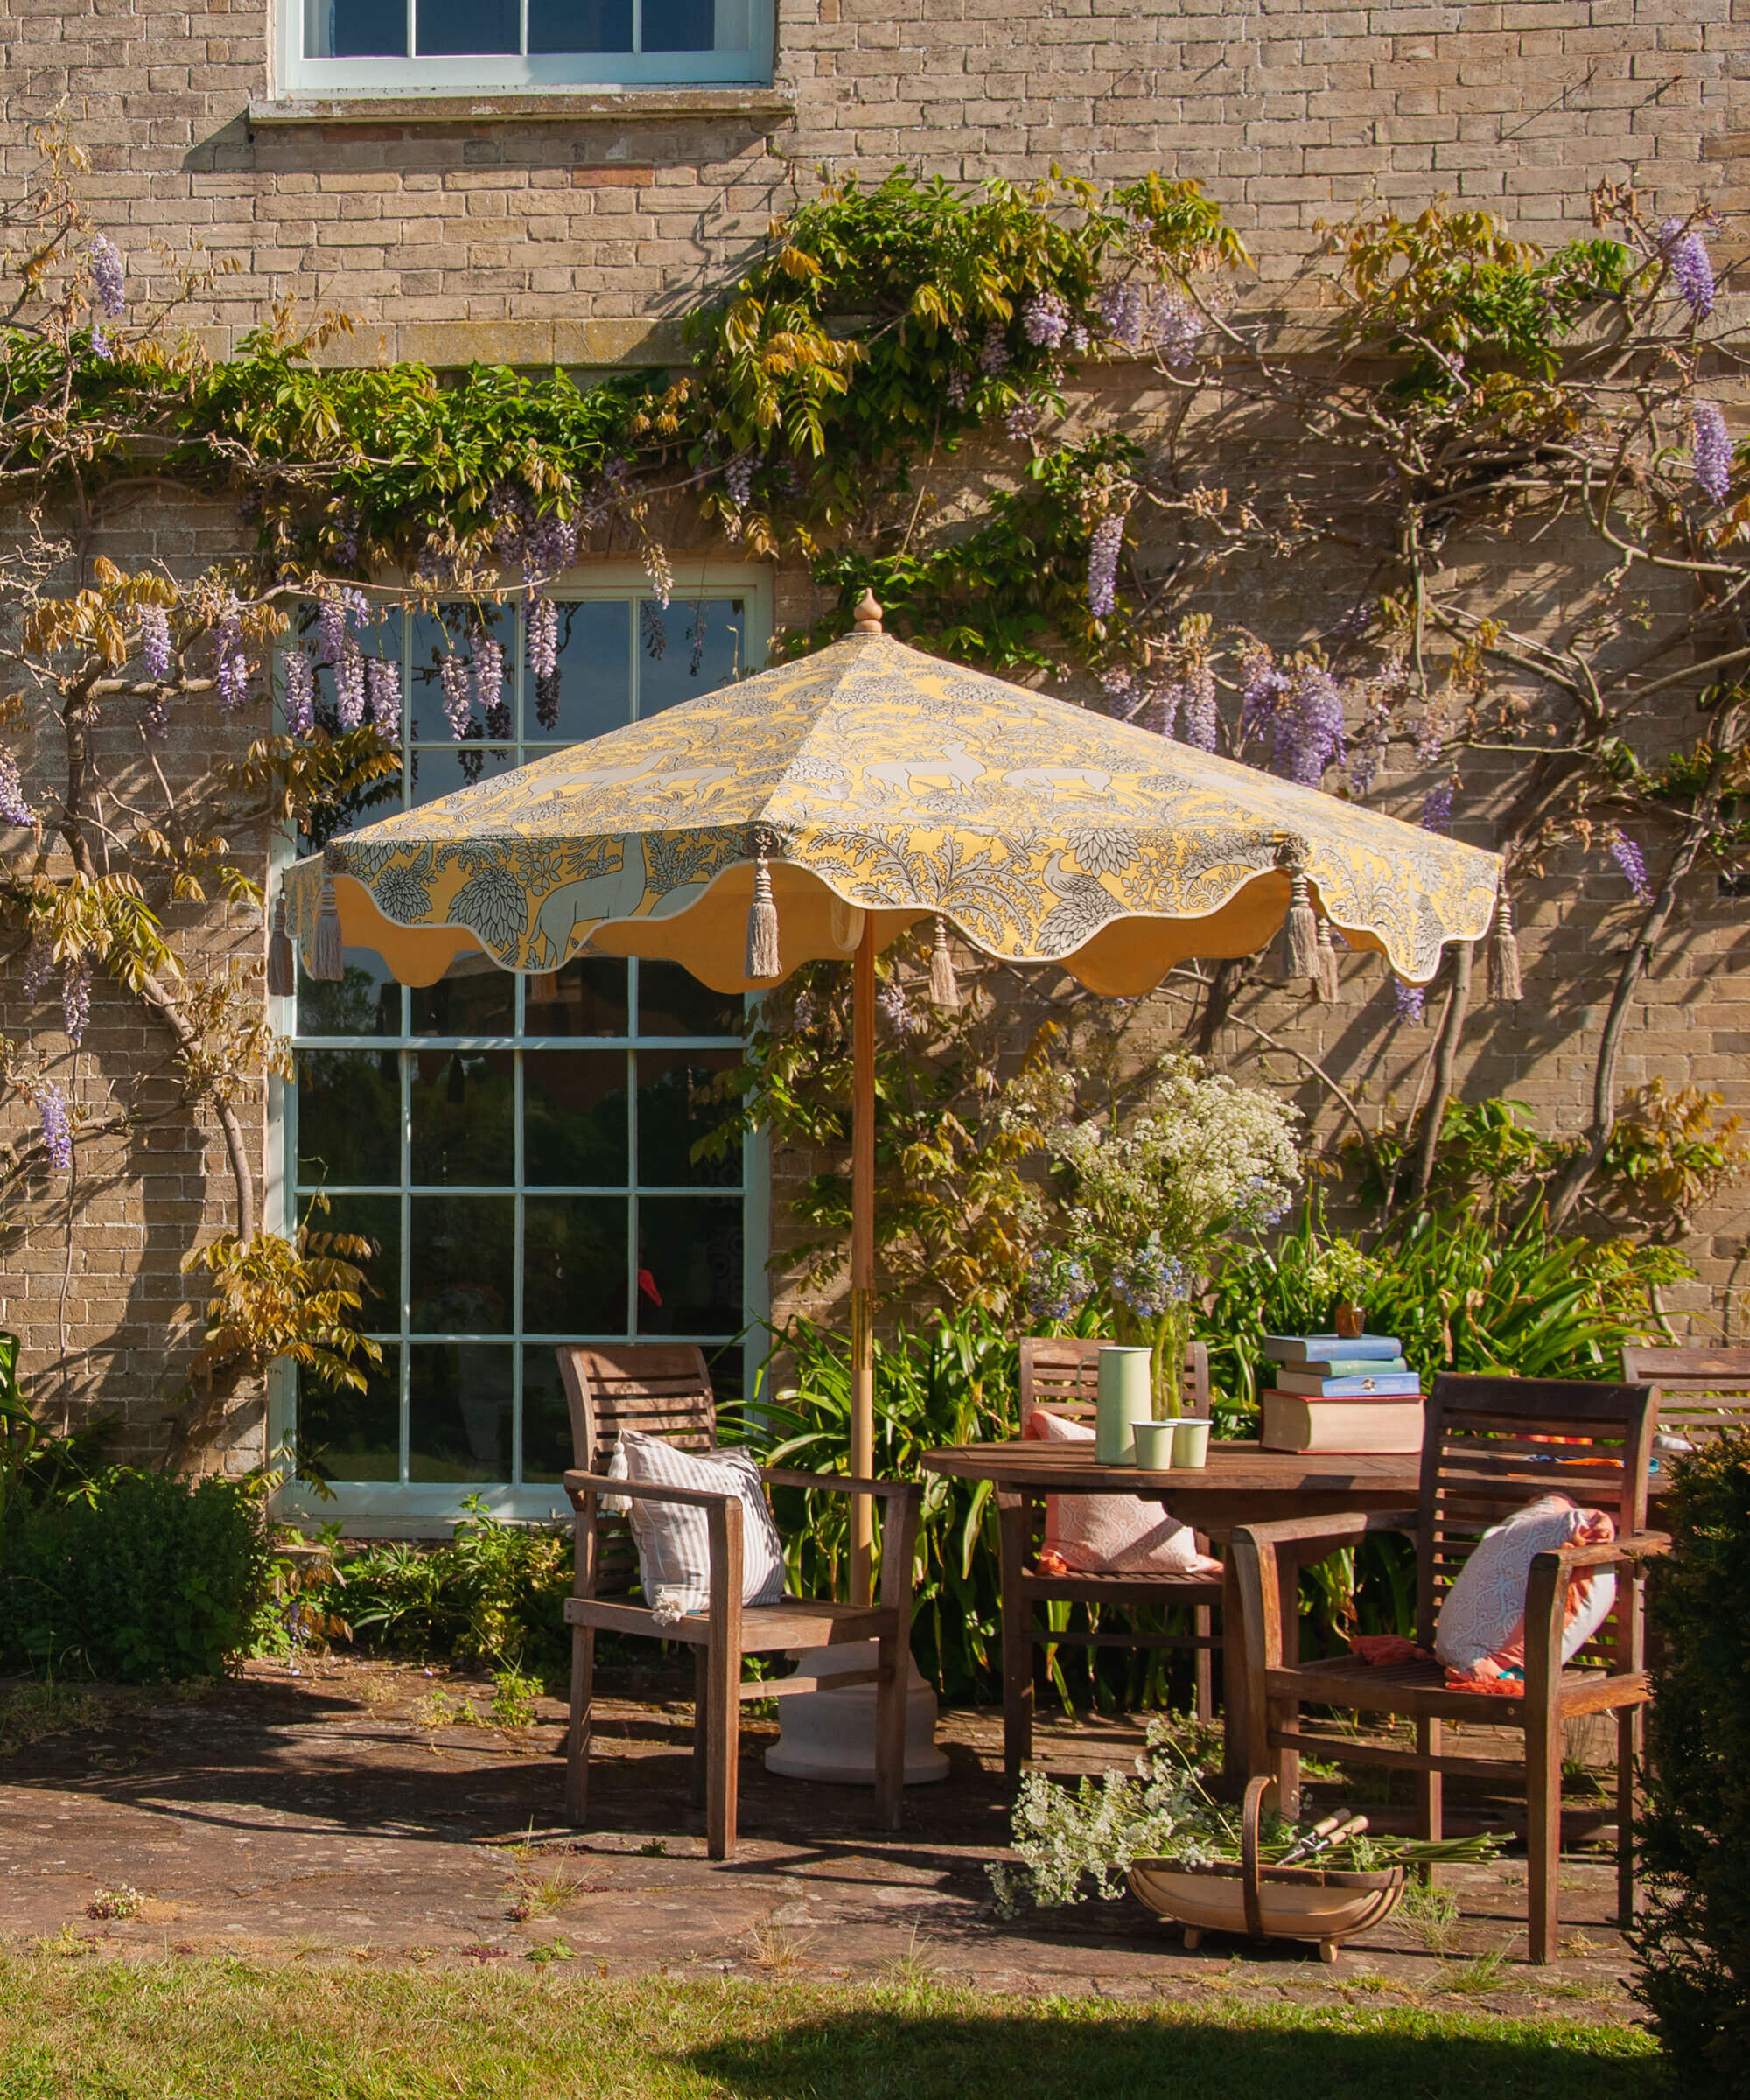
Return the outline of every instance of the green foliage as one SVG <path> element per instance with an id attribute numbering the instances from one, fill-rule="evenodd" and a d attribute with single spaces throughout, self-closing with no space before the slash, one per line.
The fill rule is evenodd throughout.
<path id="1" fill-rule="evenodd" d="M 878 1476 L 922 1482 L 924 1492 L 914 1572 L 913 1648 L 920 1668 L 951 1700 L 988 1692 L 1000 1678 L 1000 1582 L 996 1508 L 990 1482 L 962 1482 L 921 1473 L 921 1454 L 939 1446 L 1018 1435 L 1018 1346 L 1001 1321 L 975 1309 L 956 1316 L 934 1315 L 920 1331 L 900 1326 L 891 1340 L 876 1341 L 873 1465 Z M 811 1321 L 800 1318 L 774 1334 L 765 1376 L 741 1419 L 720 1422 L 722 1441 L 746 1441 L 764 1463 L 834 1474 L 850 1469 L 850 1376 L 844 1341 Z M 791 1587 L 800 1595 L 832 1596 L 849 1578 L 849 1498 L 780 1488 L 773 1497 Z M 794 1381 L 772 1390 L 773 1367 L 788 1357 Z"/>
<path id="2" fill-rule="evenodd" d="M 1650 1616 L 1657 1643 L 1644 1776 L 1649 1809 L 1639 1831 L 1647 1903 L 1631 1936 L 1641 1964 L 1635 1989 L 1686 2091 L 1720 2099 L 1750 2094 L 1750 1782 L 1744 1753 L 1750 1733 L 1750 1593 L 1744 1573 L 1750 1558 L 1750 1438 L 1732 1431 L 1704 1443 L 1695 1456 L 1676 1460 L 1662 1517 L 1675 1544 L 1650 1586 Z"/>
<path id="3" fill-rule="evenodd" d="M 273 1563 L 256 1483 L 213 1476 L 194 1480 L 117 1467 L 88 1480 L 79 1494 L 30 1503 L 8 1524 L 0 1568 L 0 1667 L 130 1683 L 214 1676 L 247 1648 L 269 1594 Z"/>
<path id="4" fill-rule="evenodd" d="M 1623 1344 L 1645 1340 L 1655 1329 L 1647 1291 L 1691 1273 L 1684 1256 L 1668 1249 L 1552 1235 L 1541 1208 L 1505 1228 L 1485 1213 L 1471 1208 L 1415 1214 L 1386 1234 L 1368 1250 L 1375 1271 L 1364 1300 L 1369 1326 L 1401 1336 L 1408 1361 L 1421 1373 L 1502 1371 L 1531 1377 L 1596 1377 L 1614 1376 Z M 1307 1205 L 1295 1227 L 1273 1245 L 1236 1248 L 1217 1278 L 1200 1329 L 1210 1344 L 1212 1374 L 1229 1399 L 1255 1406 L 1266 1333 L 1326 1329 L 1336 1302 L 1327 1269 L 1333 1241 L 1319 1206 Z"/>
<path id="5" fill-rule="evenodd" d="M 426 1659 L 486 1667 L 517 1682 L 505 1696 L 512 1704 L 528 1696 L 528 1680 L 563 1681 L 569 1668 L 570 1646 L 562 1612 L 573 1579 L 570 1538 L 554 1530 L 504 1523 L 493 1516 L 478 1497 L 471 1497 L 449 1543 L 428 1549 L 395 1541 L 370 1544 L 338 1559 L 314 1608 L 347 1626 L 358 1644 Z"/>

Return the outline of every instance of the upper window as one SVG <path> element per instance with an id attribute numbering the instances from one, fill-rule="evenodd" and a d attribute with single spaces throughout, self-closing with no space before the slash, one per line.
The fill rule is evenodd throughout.
<path id="1" fill-rule="evenodd" d="M 290 0 L 286 85 L 295 88 L 430 89 L 433 91 L 763 81 L 771 74 L 773 0 Z"/>

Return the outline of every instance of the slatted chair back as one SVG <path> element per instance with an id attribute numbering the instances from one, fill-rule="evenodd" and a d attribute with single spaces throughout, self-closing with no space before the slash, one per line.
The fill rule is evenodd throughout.
<path id="1" fill-rule="evenodd" d="M 1697 1441 L 1726 1430 L 1750 1429 L 1750 1348 L 1693 1348 L 1636 1346 L 1624 1348 L 1624 1376 L 1630 1381 L 1650 1382 L 1659 1392 L 1659 1429 Z"/>
<path id="2" fill-rule="evenodd" d="M 696 1344 L 567 1344 L 556 1351 L 570 1418 L 575 1467 L 598 1474 L 606 1473 L 623 1429 L 660 1437 L 688 1451 L 707 1452 L 716 1448 L 715 1397 L 703 1352 Z M 598 1511 L 595 1530 L 594 1594 L 608 1597 L 628 1589 L 636 1570 L 636 1556 L 627 1520 Z"/>
<path id="3" fill-rule="evenodd" d="M 1657 1410 L 1651 1385 L 1441 1375 L 1435 1377 L 1427 1406 L 1420 1474 L 1418 1640 L 1432 1649 L 1440 1604 L 1484 1531 L 1542 1497 L 1557 1493 L 1612 1515 L 1619 1535 L 1645 1528 L 1648 1468 Z M 1631 1635 L 1615 1611 L 1574 1662 L 1618 1662 L 1626 1654 Z"/>
<path id="4" fill-rule="evenodd" d="M 1097 1400 L 1097 1363 L 1099 1348 L 1110 1344 L 1108 1338 L 1027 1337 L 1019 1343 L 1019 1406 L 1022 1433 L 1035 1407 L 1043 1406 L 1070 1419 L 1081 1419 L 1092 1412 Z M 1181 1376 L 1181 1407 L 1187 1418 L 1208 1418 L 1211 1409 L 1208 1348 L 1200 1341 L 1187 1345 Z"/>

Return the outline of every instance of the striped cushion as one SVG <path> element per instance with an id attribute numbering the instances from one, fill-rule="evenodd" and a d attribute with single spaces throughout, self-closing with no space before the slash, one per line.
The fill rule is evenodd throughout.
<path id="1" fill-rule="evenodd" d="M 774 1604 L 785 1594 L 782 1546 L 764 1494 L 756 1464 L 745 1449 L 718 1450 L 707 1455 L 687 1452 L 661 1438 L 623 1429 L 607 1471 L 613 1477 L 704 1491 L 737 1494 L 743 1506 L 743 1604 Z M 621 1497 L 628 1508 L 638 1550 L 643 1596 L 658 1621 L 671 1623 L 685 1614 L 704 1611 L 710 1602 L 709 1514 L 703 1507 Z"/>

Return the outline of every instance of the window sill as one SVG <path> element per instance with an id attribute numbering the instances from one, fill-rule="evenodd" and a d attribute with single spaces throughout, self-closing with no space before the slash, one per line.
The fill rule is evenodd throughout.
<path id="1" fill-rule="evenodd" d="M 774 129 L 794 117 L 796 104 L 793 93 L 767 87 L 710 86 L 659 88 L 604 86 L 572 90 L 494 91 L 466 94 L 403 93 L 293 94 L 270 100 L 251 100 L 247 116 L 251 128 L 364 124 L 424 125 L 560 122 L 589 122 L 649 119 L 738 117 L 760 129 Z"/>

